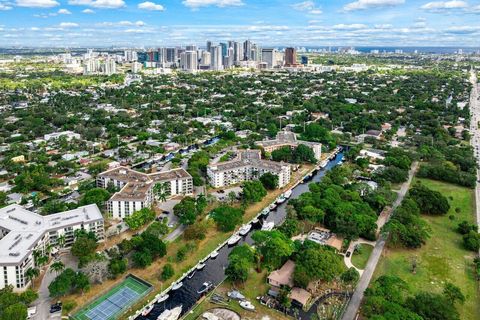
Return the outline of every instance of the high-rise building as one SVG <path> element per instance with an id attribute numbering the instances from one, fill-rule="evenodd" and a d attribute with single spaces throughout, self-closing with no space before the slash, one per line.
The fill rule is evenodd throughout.
<path id="1" fill-rule="evenodd" d="M 209 52 L 210 52 L 211 46 L 212 46 L 212 42 L 211 41 L 207 41 L 206 44 L 206 51 Z"/>
<path id="2" fill-rule="evenodd" d="M 243 60 L 243 47 L 240 42 L 235 42 L 233 43 L 234 55 L 234 63 L 237 64 L 241 61 Z"/>
<path id="3" fill-rule="evenodd" d="M 223 62 L 221 46 L 212 46 L 210 50 L 211 58 L 211 63 L 210 65 L 212 70 L 222 70 L 223 68 Z"/>
<path id="4" fill-rule="evenodd" d="M 309 61 L 308 56 L 302 55 L 301 58 L 301 64 L 304 65 L 308 65 Z"/>
<path id="5" fill-rule="evenodd" d="M 243 44 L 243 60 L 246 61 L 252 60 L 251 58 L 251 54 L 252 44 L 250 40 L 246 40 Z"/>
<path id="6" fill-rule="evenodd" d="M 262 51 L 262 59 L 261 61 L 266 63 L 267 64 L 267 68 L 273 68 L 277 66 L 277 51 L 276 49 L 268 48 L 263 48 Z"/>
<path id="7" fill-rule="evenodd" d="M 166 61 L 170 63 L 176 63 L 177 61 L 177 57 L 178 53 L 177 52 L 177 48 L 166 48 Z"/>
<path id="8" fill-rule="evenodd" d="M 182 70 L 190 72 L 196 72 L 198 65 L 197 52 L 195 51 L 186 51 L 181 53 L 180 58 L 180 66 Z"/>
<path id="9" fill-rule="evenodd" d="M 104 73 L 107 75 L 111 75 L 116 73 L 116 64 L 115 59 L 111 58 L 107 58 L 105 61 L 104 66 Z"/>
<path id="10" fill-rule="evenodd" d="M 297 62 L 296 52 L 295 48 L 290 47 L 285 49 L 285 66 L 289 67 L 298 65 L 297 64 L 296 60 Z"/>
<path id="11" fill-rule="evenodd" d="M 220 43 L 221 48 L 222 52 L 222 57 L 226 57 L 227 55 L 227 50 L 228 48 L 226 43 Z"/>
<path id="12" fill-rule="evenodd" d="M 133 62 L 138 60 L 137 52 L 133 50 L 125 50 L 124 53 L 124 60 L 127 62 Z"/>
<path id="13" fill-rule="evenodd" d="M 211 62 L 211 53 L 206 51 L 203 51 L 201 57 L 201 65 L 206 65 L 210 66 Z"/>
<path id="14" fill-rule="evenodd" d="M 227 55 L 228 56 L 224 57 L 224 66 L 227 68 L 232 68 L 234 65 L 234 49 L 231 47 L 230 46 L 227 50 Z"/>
<path id="15" fill-rule="evenodd" d="M 199 48 L 195 45 L 187 45 L 186 47 L 186 51 L 197 51 L 198 49 Z"/>

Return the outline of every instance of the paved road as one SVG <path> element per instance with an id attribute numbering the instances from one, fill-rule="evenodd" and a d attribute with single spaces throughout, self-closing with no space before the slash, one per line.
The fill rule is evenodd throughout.
<path id="1" fill-rule="evenodd" d="M 353 295 L 341 320 L 351 320 L 355 319 L 364 295 L 364 292 L 369 284 L 382 253 L 386 242 L 387 236 L 381 235 L 377 241 L 369 259 L 367 265 L 360 278 L 359 282 Z M 392 207 L 392 212 L 398 207 L 403 200 L 408 190 L 414 175 L 418 167 L 418 163 L 416 161 L 409 172 L 409 176 L 408 181 L 403 184 Z"/>
<path id="2" fill-rule="evenodd" d="M 48 319 L 52 320 L 61 318 L 61 313 L 50 314 L 49 312 L 52 301 L 49 295 L 48 285 L 55 279 L 58 274 L 47 269 L 47 270 L 38 289 L 39 298 L 33 303 L 37 308 L 37 313 L 31 318 L 34 320 L 43 320 Z M 66 268 L 71 268 L 76 271 L 77 269 L 78 263 L 77 259 L 73 257 L 70 253 L 65 253 L 60 255 L 59 260 L 63 262 Z M 56 260 L 52 260 L 53 263 Z"/>
<path id="3" fill-rule="evenodd" d="M 476 72 L 472 70 L 471 73 L 470 81 L 472 84 L 472 89 L 470 97 L 470 108 L 471 120 L 470 124 L 471 140 L 471 144 L 474 148 L 474 154 L 477 159 L 477 163 L 480 163 L 480 130 L 478 126 L 480 119 L 480 112 L 479 87 Z M 477 224 L 480 228 L 480 184 L 478 181 L 480 181 L 480 171 L 477 169 L 477 181 L 475 191 L 476 199 L 476 216 Z"/>

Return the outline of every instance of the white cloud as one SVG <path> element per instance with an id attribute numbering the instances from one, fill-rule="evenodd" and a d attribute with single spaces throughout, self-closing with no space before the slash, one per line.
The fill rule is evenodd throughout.
<path id="1" fill-rule="evenodd" d="M 134 26 L 141 27 L 146 25 L 146 23 L 142 21 L 132 21 L 122 20 L 124 21 L 114 22 L 103 22 L 96 25 L 105 26 Z"/>
<path id="2" fill-rule="evenodd" d="M 45 8 L 54 7 L 60 5 L 60 3 L 54 0 L 16 0 L 16 5 L 22 7 L 36 7 Z"/>
<path id="3" fill-rule="evenodd" d="M 373 8 L 386 7 L 395 6 L 400 5 L 405 3 L 405 0 L 358 0 L 347 4 L 342 8 L 347 11 L 361 10 Z"/>
<path id="4" fill-rule="evenodd" d="M 95 12 L 93 10 L 89 9 L 84 9 L 82 12 L 86 14 L 94 14 Z"/>
<path id="5" fill-rule="evenodd" d="M 375 29 L 387 30 L 392 28 L 394 27 L 390 24 L 377 24 L 373 27 L 375 27 Z"/>
<path id="6" fill-rule="evenodd" d="M 5 11 L 10 10 L 13 8 L 10 5 L 6 4 L 0 3 L 0 11 Z"/>
<path id="7" fill-rule="evenodd" d="M 96 8 L 118 8 L 125 7 L 126 5 L 124 1 L 125 0 L 70 0 L 69 3 L 71 5 L 75 5 L 90 6 Z"/>
<path id="8" fill-rule="evenodd" d="M 141 9 L 151 11 L 163 11 L 166 9 L 161 4 L 157 4 L 149 1 L 147 1 L 138 4 L 138 8 Z"/>
<path id="9" fill-rule="evenodd" d="M 426 5 L 421 6 L 422 9 L 434 11 L 442 10 L 455 9 L 463 9 L 468 7 L 468 3 L 464 1 L 457 0 L 454 0 L 450 1 L 435 1 L 424 4 Z"/>
<path id="10" fill-rule="evenodd" d="M 244 5 L 244 4 L 242 0 L 185 0 L 181 2 L 184 4 L 184 5 L 193 9 L 197 9 L 201 7 L 212 6 L 222 7 L 233 6 L 240 6 Z"/>
<path id="11" fill-rule="evenodd" d="M 64 14 L 68 15 L 72 13 L 67 9 L 59 9 L 57 13 L 60 14 Z"/>
<path id="12" fill-rule="evenodd" d="M 61 23 L 60 23 L 59 27 L 62 28 L 70 28 L 76 27 L 80 26 L 76 23 L 70 22 L 63 22 Z"/>
<path id="13" fill-rule="evenodd" d="M 476 33 L 480 31 L 480 26 L 454 26 L 456 27 L 451 27 L 446 29 L 445 31 L 446 33 L 455 34 L 469 34 Z"/>
<path id="14" fill-rule="evenodd" d="M 363 29 L 367 28 L 367 26 L 363 24 L 338 24 L 333 26 L 333 29 L 340 30 L 354 30 Z"/>
<path id="15" fill-rule="evenodd" d="M 317 7 L 316 6 L 314 1 L 306 1 L 298 3 L 292 5 L 292 6 L 295 10 L 302 11 L 308 11 L 308 13 L 313 14 L 322 14 L 322 10 Z"/>
<path id="16" fill-rule="evenodd" d="M 41 29 L 37 27 L 31 27 L 30 30 L 33 31 L 38 31 Z"/>

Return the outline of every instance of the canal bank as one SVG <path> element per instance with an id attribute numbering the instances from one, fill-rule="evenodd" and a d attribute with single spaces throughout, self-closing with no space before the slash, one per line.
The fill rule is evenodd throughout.
<path id="1" fill-rule="evenodd" d="M 214 287 L 221 283 L 225 278 L 225 269 L 228 264 L 228 256 L 231 251 L 236 245 L 240 245 L 244 243 L 253 244 L 251 237 L 253 231 L 260 229 L 263 222 L 273 222 L 276 226 L 282 223 L 286 216 L 286 208 L 288 201 L 285 201 L 267 215 L 262 215 L 258 217 L 259 221 L 253 225 L 249 233 L 244 236 L 237 242 L 231 246 L 226 243 L 222 244 L 217 250 L 218 254 L 213 258 L 206 258 L 202 264 L 202 268 L 182 278 L 177 281 L 183 284 L 176 290 L 168 289 L 161 295 L 168 294 L 168 298 L 161 302 L 154 303 L 153 308 L 146 316 L 141 315 L 140 311 L 130 319 L 138 319 L 142 320 L 149 319 L 155 320 L 164 310 L 182 306 L 182 314 L 186 313 L 194 307 L 197 302 L 203 295 L 200 291 L 205 282 L 211 282 Z M 303 193 L 309 191 L 307 183 L 318 182 L 323 178 L 324 174 L 343 160 L 343 153 L 340 152 L 337 156 L 330 160 L 323 169 L 316 169 L 301 182 L 292 188 L 291 198 L 297 198 Z"/>

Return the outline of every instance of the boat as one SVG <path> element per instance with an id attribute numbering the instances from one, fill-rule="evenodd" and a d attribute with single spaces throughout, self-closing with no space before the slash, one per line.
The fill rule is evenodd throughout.
<path id="1" fill-rule="evenodd" d="M 252 226 L 250 225 L 252 224 L 247 224 L 243 225 L 239 230 L 239 234 L 242 236 L 245 236 L 250 231 Z"/>
<path id="2" fill-rule="evenodd" d="M 219 252 L 215 250 L 216 251 L 214 251 L 210 254 L 210 258 L 214 259 L 215 258 L 219 255 Z"/>
<path id="3" fill-rule="evenodd" d="M 264 208 L 266 209 L 262 210 L 261 214 L 265 216 L 269 214 L 270 210 L 271 210 L 270 207 L 268 208 Z"/>
<path id="4" fill-rule="evenodd" d="M 276 209 L 277 205 L 274 203 L 273 203 L 268 207 L 270 211 L 272 211 Z"/>
<path id="5" fill-rule="evenodd" d="M 182 287 L 183 285 L 184 284 L 180 281 L 178 282 L 177 282 L 173 284 L 171 289 L 174 290 L 176 290 Z"/>
<path id="6" fill-rule="evenodd" d="M 256 218 L 252 220 L 252 224 L 256 224 L 260 221 L 258 220 L 260 219 Z"/>
<path id="7" fill-rule="evenodd" d="M 229 298 L 239 300 L 244 300 L 245 298 L 245 296 L 240 293 L 240 292 L 236 290 L 233 290 L 229 292 L 228 291 L 227 295 Z"/>
<path id="8" fill-rule="evenodd" d="M 202 262 L 198 264 L 196 268 L 197 270 L 201 270 L 206 266 L 205 263 Z"/>
<path id="9" fill-rule="evenodd" d="M 213 283 L 211 282 L 205 282 L 201 285 L 203 286 L 197 291 L 198 294 L 202 294 L 209 291 L 213 286 Z"/>
<path id="10" fill-rule="evenodd" d="M 193 277 L 195 274 L 195 270 L 194 270 L 189 274 L 187 276 L 188 279 L 194 278 Z"/>
<path id="11" fill-rule="evenodd" d="M 234 235 L 229 239 L 227 243 L 229 244 L 227 245 L 233 245 L 237 243 L 239 240 L 240 242 L 241 237 L 238 235 L 236 234 Z"/>
<path id="12" fill-rule="evenodd" d="M 261 230 L 264 231 L 270 231 L 272 230 L 274 226 L 274 222 L 272 221 L 268 222 L 265 222 L 262 226 Z"/>
<path id="13" fill-rule="evenodd" d="M 244 300 L 239 302 L 239 305 L 243 308 L 250 311 L 254 311 L 255 309 L 255 307 L 251 302 L 247 300 Z"/>
<path id="14" fill-rule="evenodd" d="M 151 311 L 154 307 L 154 304 L 151 304 L 147 306 L 142 312 L 142 316 L 147 316 Z"/>
<path id="15" fill-rule="evenodd" d="M 156 302 L 159 303 L 160 303 L 167 300 L 169 297 L 169 295 L 168 294 L 164 294 L 160 296 Z"/>
<path id="16" fill-rule="evenodd" d="M 281 204 L 287 200 L 287 197 L 286 199 L 283 195 L 281 196 L 278 198 L 277 198 L 276 202 L 277 204 Z"/>
<path id="17" fill-rule="evenodd" d="M 169 310 L 168 309 L 163 312 L 158 316 L 157 320 L 176 320 L 180 317 L 182 310 L 182 305 L 179 306 Z"/>
<path id="18" fill-rule="evenodd" d="M 291 191 L 293 190 L 289 190 L 287 191 L 282 195 L 287 199 L 289 199 L 291 196 L 293 192 Z"/>

